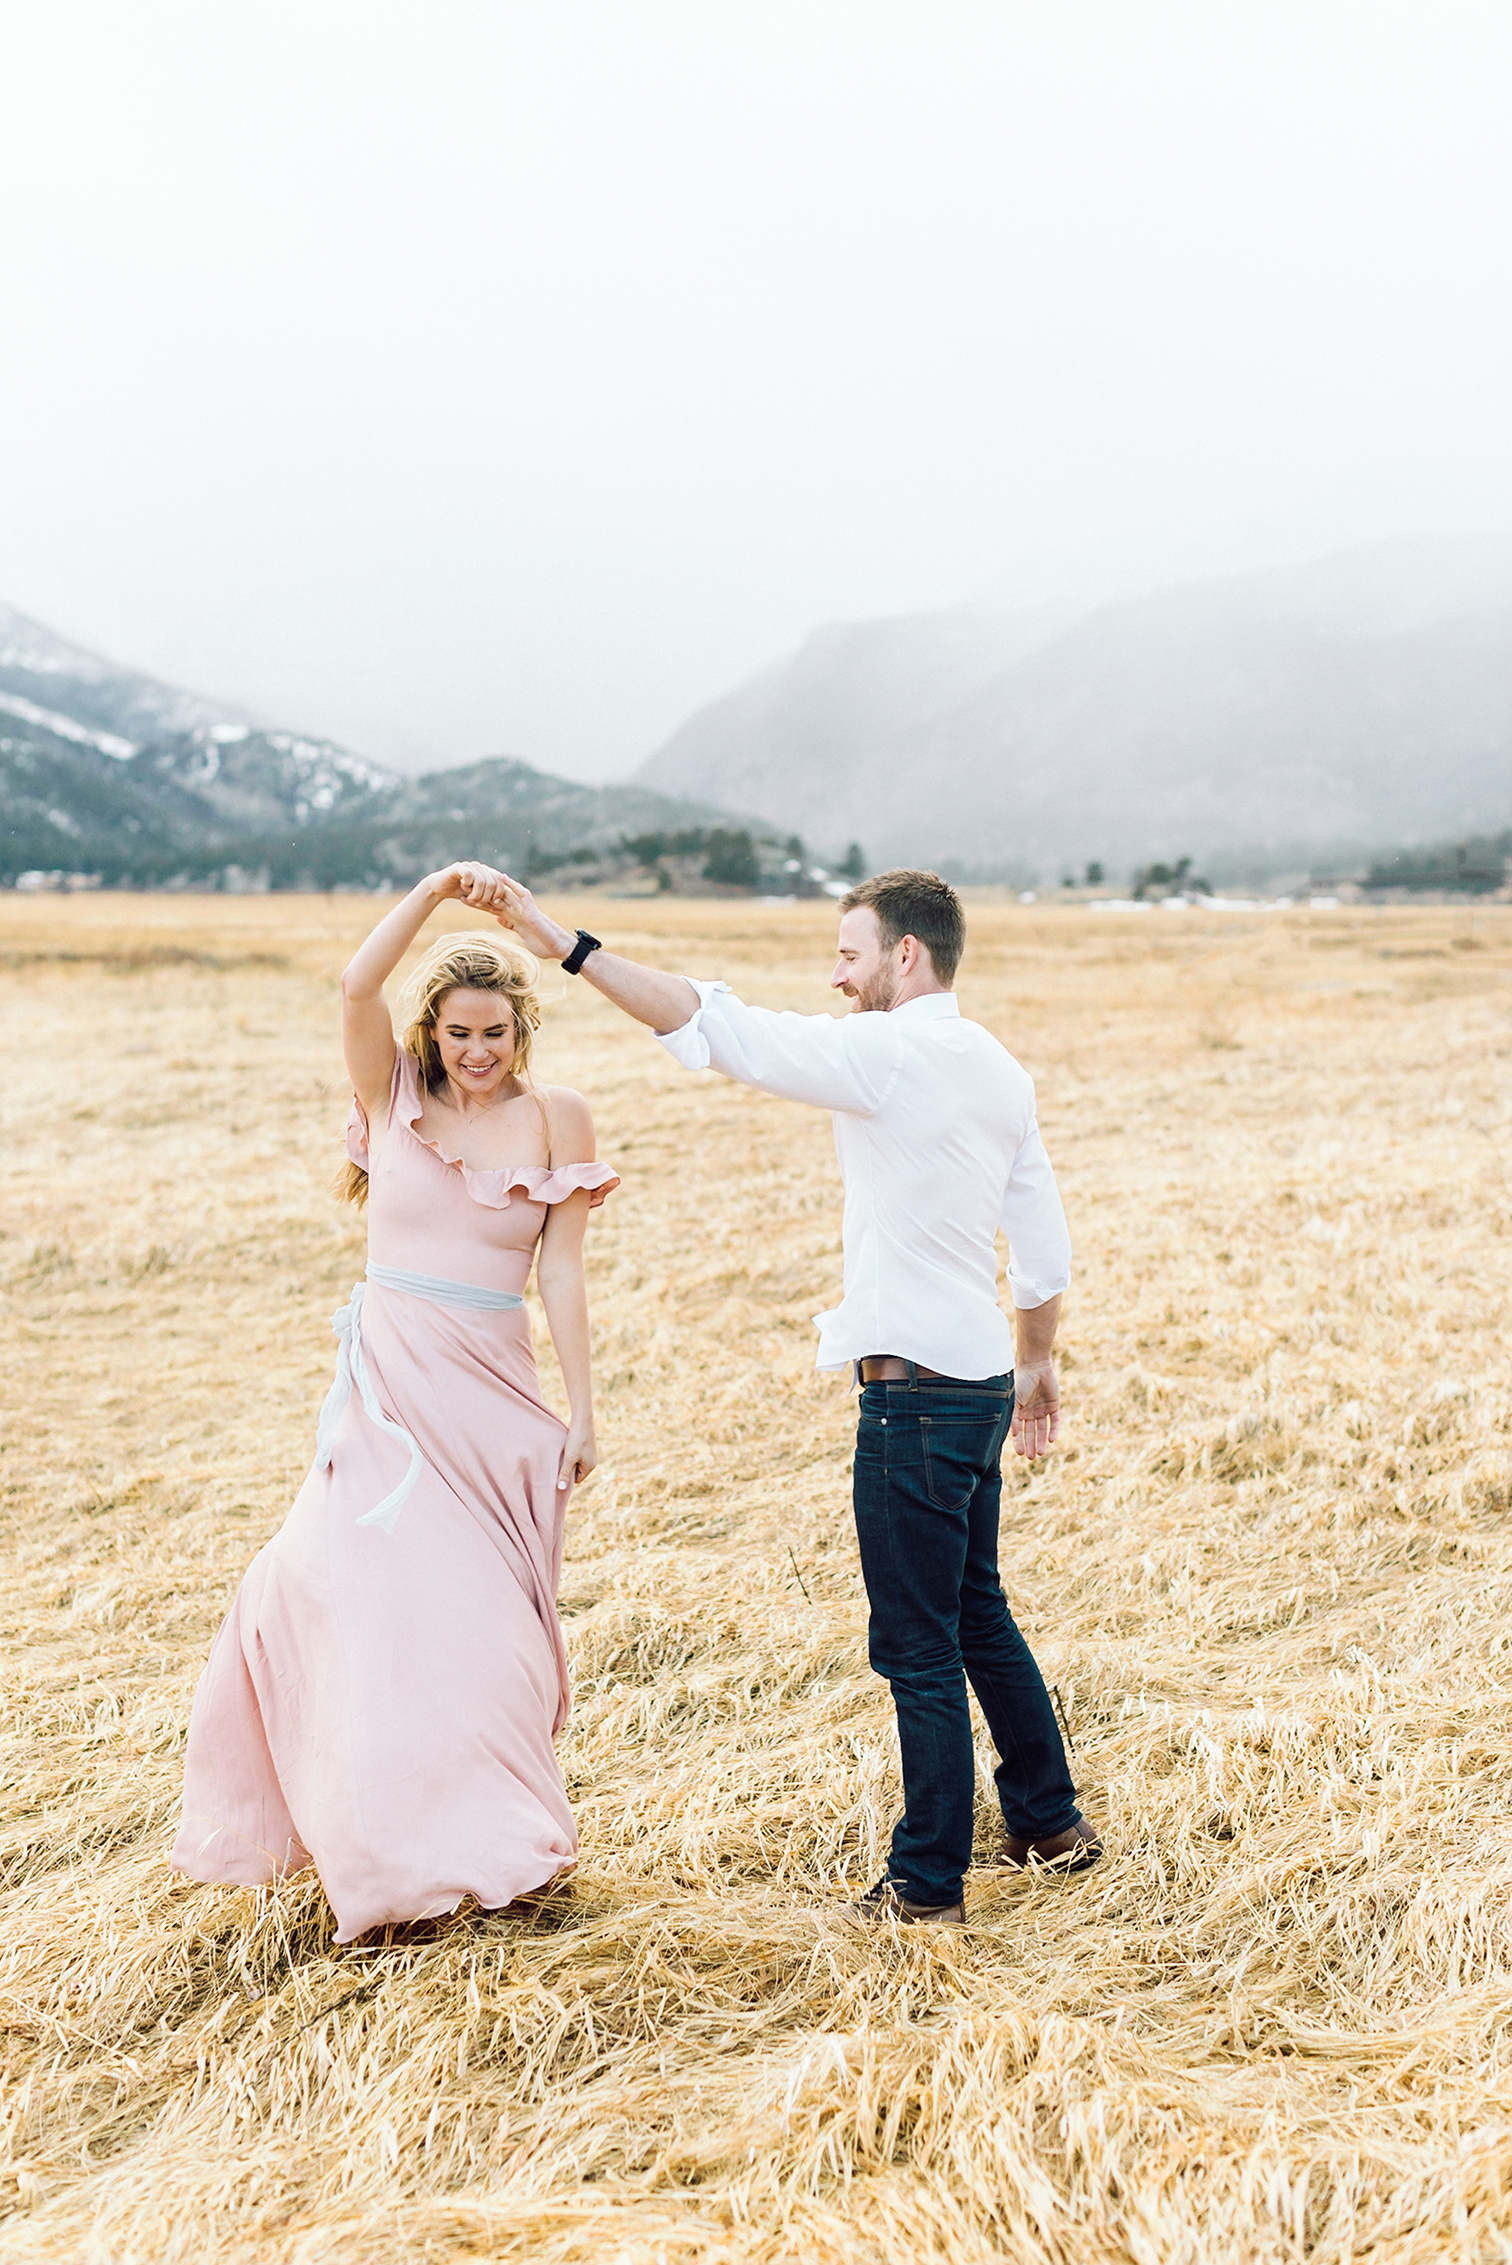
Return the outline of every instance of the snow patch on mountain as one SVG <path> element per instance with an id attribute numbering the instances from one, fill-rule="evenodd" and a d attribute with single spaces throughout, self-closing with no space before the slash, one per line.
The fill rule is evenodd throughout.
<path id="1" fill-rule="evenodd" d="M 200 728 L 254 729 L 256 719 L 234 705 L 215 701 L 119 665 L 103 655 L 77 645 L 11 607 L 0 605 L 0 689 L 15 697 L 32 698 L 40 708 L 70 716 L 75 723 L 139 746 L 157 737 Z"/>
<path id="2" fill-rule="evenodd" d="M 268 745 L 292 757 L 300 766 L 317 775 L 329 770 L 370 791 L 381 791 L 397 783 L 395 774 L 328 741 L 314 741 L 292 734 L 270 732 L 263 735 Z M 327 792 L 326 782 L 322 777 L 315 791 Z M 333 792 L 326 802 L 316 806 L 328 808 Z"/>
<path id="3" fill-rule="evenodd" d="M 137 752 L 138 743 L 113 734 L 92 729 L 58 711 L 50 710 L 20 695 L 0 692 L 0 710 L 66 740 L 92 746 L 101 752 L 118 760 L 128 759 Z"/>

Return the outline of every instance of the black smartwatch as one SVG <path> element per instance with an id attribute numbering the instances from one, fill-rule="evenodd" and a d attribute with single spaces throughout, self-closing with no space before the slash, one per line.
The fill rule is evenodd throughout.
<path id="1" fill-rule="evenodd" d="M 602 948 L 601 940 L 580 928 L 577 932 L 577 940 L 570 953 L 561 963 L 564 972 L 571 975 L 579 974 L 588 957 L 594 950 Z"/>

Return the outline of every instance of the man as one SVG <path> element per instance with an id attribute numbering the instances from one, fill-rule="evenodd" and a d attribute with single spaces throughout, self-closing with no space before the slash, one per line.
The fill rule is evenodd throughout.
<path id="1" fill-rule="evenodd" d="M 818 1318 L 820 1369 L 854 1369 L 862 1388 L 854 1477 L 855 1520 L 870 1608 L 870 1664 L 890 1682 L 898 1719 L 906 1807 L 893 1835 L 887 1875 L 853 1908 L 864 1916 L 963 1924 L 964 1873 L 971 1861 L 975 1774 L 965 1679 L 974 1688 L 1001 1758 L 995 1774 L 1013 1864 L 1037 1858 L 1066 1872 L 1096 1861 L 1102 1844 L 1078 1810 L 1059 1730 L 1041 1675 L 1006 1606 L 997 1569 L 1001 1453 L 1010 1428 L 1018 1453 L 1032 1461 L 1058 1437 L 1059 1403 L 1052 1348 L 1071 1257 L 1062 1207 L 1037 1127 L 1032 1080 L 987 1030 L 961 1018 L 951 987 L 966 937 L 957 894 L 935 874 L 899 869 L 861 884 L 843 898 L 833 986 L 853 1002 L 845 1020 L 747 1007 L 724 985 L 652 971 L 560 926 L 507 876 L 473 899 L 654 1032 L 684 1067 L 713 1069 L 777 1095 L 831 1109 L 844 1187 L 844 1299 Z M 995 1234 L 1001 1223 L 1009 1241 L 1018 1348 L 998 1302 Z"/>

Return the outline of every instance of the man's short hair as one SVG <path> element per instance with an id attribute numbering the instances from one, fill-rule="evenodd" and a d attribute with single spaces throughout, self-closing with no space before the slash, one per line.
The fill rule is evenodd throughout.
<path id="1" fill-rule="evenodd" d="M 952 984 L 966 944 L 966 922 L 960 899 L 949 883 L 932 871 L 893 868 L 858 884 L 839 901 L 842 914 L 863 905 L 875 911 L 885 950 L 892 951 L 905 935 L 913 935 L 928 952 L 937 980 L 948 989 Z"/>

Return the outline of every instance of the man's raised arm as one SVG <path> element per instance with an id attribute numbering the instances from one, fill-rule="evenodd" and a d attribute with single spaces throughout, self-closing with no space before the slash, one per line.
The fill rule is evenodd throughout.
<path id="1" fill-rule="evenodd" d="M 578 972 L 610 1001 L 662 1037 L 685 1026 L 697 1012 L 701 1001 L 695 987 L 687 978 L 656 971 L 598 946 L 588 956 Z M 480 909 L 490 910 L 544 959 L 566 960 L 579 937 L 546 914 L 523 884 L 501 873 L 485 899 L 481 892 L 469 900 Z"/>
<path id="2" fill-rule="evenodd" d="M 867 1114 L 878 1107 L 896 1057 L 884 1016 L 807 1016 L 752 1007 L 736 998 L 723 983 L 701 983 L 649 969 L 597 946 L 581 963 L 580 972 L 605 997 L 654 1031 L 684 1068 L 708 1068 L 777 1096 L 848 1113 Z M 521 883 L 499 874 L 467 900 L 515 930 L 543 957 L 566 960 L 579 937 L 544 913 Z M 878 1027 L 858 1031 L 857 1023 Z"/>

